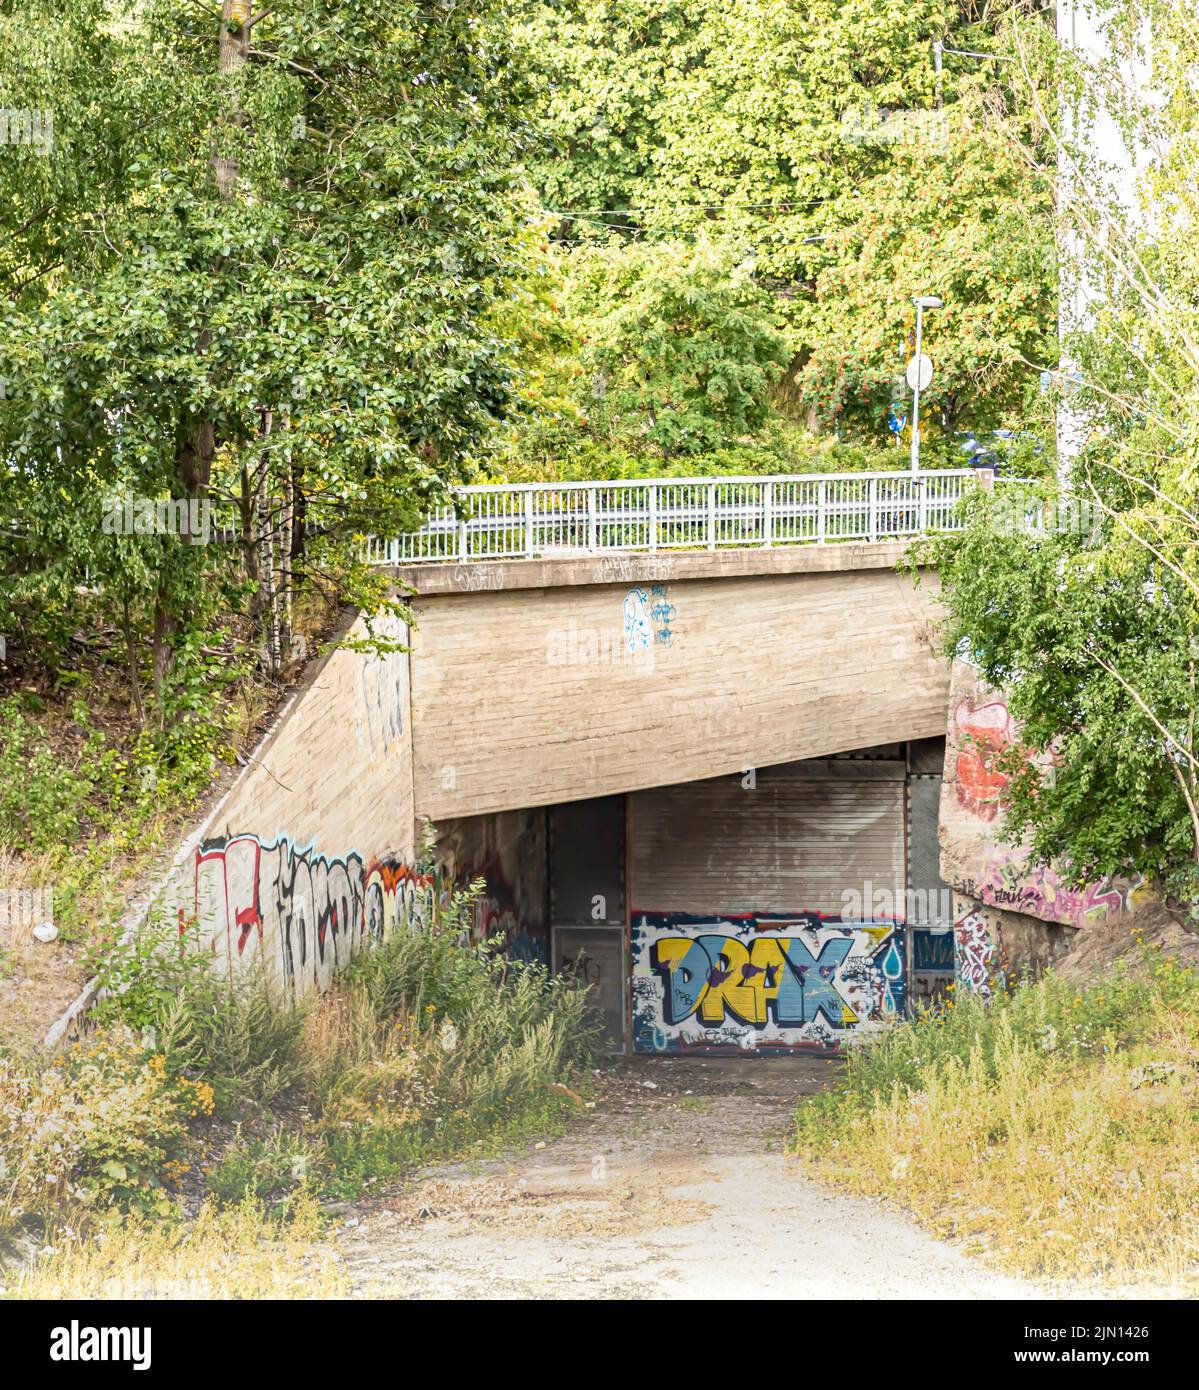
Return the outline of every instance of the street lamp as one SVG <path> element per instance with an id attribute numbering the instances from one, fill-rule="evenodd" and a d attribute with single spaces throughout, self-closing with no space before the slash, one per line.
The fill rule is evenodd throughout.
<path id="1" fill-rule="evenodd" d="M 922 386 L 927 387 L 931 379 L 931 362 L 928 363 L 928 373 L 924 372 L 925 360 L 922 353 L 922 316 L 925 309 L 936 309 L 943 306 L 943 300 L 937 296 L 925 295 L 913 299 L 917 312 L 915 354 L 908 368 L 908 379 L 913 391 L 913 402 L 911 434 L 910 466 L 913 473 L 919 471 L 919 399 Z"/>

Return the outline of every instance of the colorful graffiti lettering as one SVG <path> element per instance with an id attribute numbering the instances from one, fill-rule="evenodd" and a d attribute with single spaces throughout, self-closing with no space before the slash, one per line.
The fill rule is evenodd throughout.
<path id="1" fill-rule="evenodd" d="M 994 820 L 1000 809 L 1003 792 L 1009 780 L 1007 774 L 995 766 L 999 757 L 1015 740 L 1014 727 L 1006 705 L 1001 701 L 992 701 L 979 705 L 968 699 L 962 699 L 955 709 L 954 720 L 957 736 L 956 784 L 958 800 L 965 809 L 985 820 Z"/>
<path id="2" fill-rule="evenodd" d="M 384 941 L 398 928 L 413 931 L 425 930 L 433 925 L 437 910 L 443 900 L 434 876 L 421 874 L 403 862 L 374 860 L 366 870 L 364 900 L 364 930 L 372 944 Z"/>
<path id="3" fill-rule="evenodd" d="M 196 851 L 194 913 L 200 938 L 229 976 L 253 965 L 263 969 L 270 985 L 292 996 L 326 988 L 334 970 L 347 962 L 367 937 L 382 940 L 400 920 L 417 926 L 427 922 L 434 882 L 401 864 L 373 863 L 365 874 L 362 859 L 356 852 L 339 858 L 295 848 L 285 836 L 267 845 L 254 835 L 245 834 L 205 843 Z"/>
<path id="4" fill-rule="evenodd" d="M 971 895 L 990 905 L 1080 927 L 1100 922 L 1127 909 L 1142 887 L 1141 880 L 1122 889 L 1110 880 L 1103 880 L 1079 889 L 1068 886 L 1056 866 L 1031 865 L 1022 850 L 999 849 L 989 858 L 982 876 L 972 888 Z"/>
<path id="5" fill-rule="evenodd" d="M 904 931 L 893 922 L 844 921 L 811 913 L 699 916 L 683 913 L 633 913 L 634 1043 L 636 1051 L 833 1050 L 857 1032 L 880 1027 L 904 1007 Z"/>

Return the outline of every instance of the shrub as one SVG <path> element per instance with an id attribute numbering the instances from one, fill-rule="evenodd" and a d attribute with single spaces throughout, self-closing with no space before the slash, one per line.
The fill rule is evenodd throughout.
<path id="1" fill-rule="evenodd" d="M 112 1034 L 74 1045 L 40 1073 L 29 1075 L 12 1060 L 0 1060 L 0 1154 L 3 1176 L 0 1186 L 0 1231 L 10 1236 L 21 1228 L 46 1229 L 55 1211 L 77 1206 L 98 1211 L 113 1207 L 161 1216 L 173 1209 L 166 1183 L 185 1172 L 190 1120 L 213 1112 L 213 1089 L 205 1082 L 171 1074 L 162 1054 L 150 1054 L 128 1039 Z"/>

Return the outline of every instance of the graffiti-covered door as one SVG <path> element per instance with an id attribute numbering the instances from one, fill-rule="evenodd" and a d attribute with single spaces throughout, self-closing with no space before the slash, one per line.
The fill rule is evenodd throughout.
<path id="1" fill-rule="evenodd" d="M 902 919 L 905 877 L 904 826 L 905 765 L 901 758 L 797 763 L 732 777 L 635 793 L 630 797 L 632 1013 L 633 1044 L 636 1052 L 749 1052 L 835 1050 L 859 1032 L 880 1028 L 904 1009 L 906 962 Z"/>

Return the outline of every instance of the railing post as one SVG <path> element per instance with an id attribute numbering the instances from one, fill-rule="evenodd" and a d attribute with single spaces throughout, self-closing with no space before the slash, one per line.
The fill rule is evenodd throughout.
<path id="1" fill-rule="evenodd" d="M 872 543 L 877 540 L 878 514 L 877 503 L 877 478 L 871 477 L 868 484 L 868 507 L 869 539 Z"/>
<path id="2" fill-rule="evenodd" d="M 928 527 L 927 510 L 927 480 L 922 477 L 917 477 L 917 535 L 923 535 Z"/>
<path id="3" fill-rule="evenodd" d="M 711 552 L 716 549 L 717 526 L 716 505 L 716 484 L 715 480 L 709 480 L 707 487 L 707 547 Z"/>
<path id="4" fill-rule="evenodd" d="M 763 543 L 766 548 L 771 548 L 773 539 L 773 482 L 767 480 L 763 485 Z"/>
<path id="5" fill-rule="evenodd" d="M 826 542 L 827 526 L 827 500 L 826 481 L 822 478 L 817 485 L 817 541 L 822 544 Z"/>
<path id="6" fill-rule="evenodd" d="M 530 559 L 534 558 L 534 519 L 533 496 L 532 489 L 524 491 L 525 546 L 525 558 Z"/>
<path id="7" fill-rule="evenodd" d="M 458 525 L 458 543 L 459 557 L 461 561 L 466 561 L 468 558 L 468 521 L 465 519 L 460 519 Z"/>
<path id="8" fill-rule="evenodd" d="M 588 486 L 587 495 L 588 529 L 588 550 L 594 553 L 598 550 L 598 524 L 597 509 L 598 485 L 593 485 Z"/>
<path id="9" fill-rule="evenodd" d="M 658 501 L 657 482 L 653 481 L 648 484 L 649 547 L 651 551 L 656 551 L 658 547 L 657 523 Z"/>

